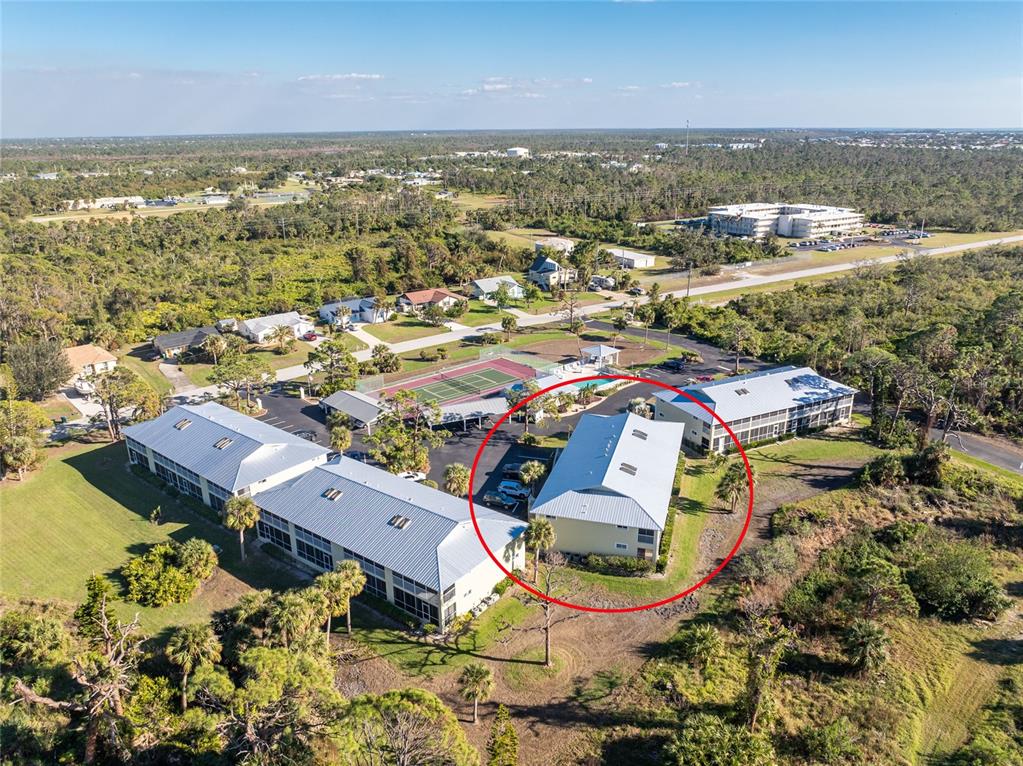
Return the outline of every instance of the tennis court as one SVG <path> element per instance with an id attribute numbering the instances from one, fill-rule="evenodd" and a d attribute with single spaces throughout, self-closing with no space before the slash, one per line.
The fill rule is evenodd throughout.
<path id="1" fill-rule="evenodd" d="M 513 384 L 536 376 L 533 368 L 503 359 L 492 359 L 432 374 L 419 379 L 408 381 L 377 392 L 377 396 L 390 395 L 399 390 L 414 390 L 420 399 L 444 404 L 459 400 L 474 399 L 506 388 Z"/>

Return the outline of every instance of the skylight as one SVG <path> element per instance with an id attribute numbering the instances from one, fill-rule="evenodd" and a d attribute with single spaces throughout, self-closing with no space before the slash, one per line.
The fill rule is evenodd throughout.
<path id="1" fill-rule="evenodd" d="M 402 530 L 406 528 L 411 521 L 411 518 L 398 514 L 397 514 L 389 520 L 388 524 L 398 529 Z"/>
<path id="2" fill-rule="evenodd" d="M 331 501 L 335 501 L 339 499 L 342 495 L 342 491 L 336 488 L 332 487 L 323 492 L 322 498 L 323 497 Z"/>
<path id="3" fill-rule="evenodd" d="M 647 440 L 649 434 L 639 429 L 633 429 L 632 434 L 635 437 L 639 438 L 643 440 Z"/>
<path id="4" fill-rule="evenodd" d="M 628 474 L 628 475 L 635 476 L 637 473 L 637 468 L 630 464 L 624 462 L 620 464 L 620 470 Z"/>
<path id="5" fill-rule="evenodd" d="M 750 393 L 748 389 L 744 388 L 740 388 L 735 390 L 736 395 L 741 396 L 747 395 Z"/>
<path id="6" fill-rule="evenodd" d="M 216 442 L 214 445 L 215 449 L 222 450 L 232 444 L 234 440 L 228 437 L 224 437 Z"/>
<path id="7" fill-rule="evenodd" d="M 177 430 L 181 431 L 188 427 L 193 422 L 189 419 L 185 418 L 175 423 L 174 428 Z"/>

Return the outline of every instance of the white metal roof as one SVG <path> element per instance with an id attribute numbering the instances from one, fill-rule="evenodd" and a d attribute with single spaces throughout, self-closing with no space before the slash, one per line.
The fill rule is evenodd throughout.
<path id="1" fill-rule="evenodd" d="M 647 253 L 643 253 L 621 248 L 608 248 L 607 251 L 615 257 L 631 260 L 640 260 L 645 261 L 650 260 L 654 260 L 654 255 Z"/>
<path id="2" fill-rule="evenodd" d="M 441 406 L 441 424 L 445 423 L 458 422 L 491 416 L 504 414 L 509 408 L 506 398 L 500 395 L 477 399 L 456 403 Z"/>
<path id="3" fill-rule="evenodd" d="M 649 529 L 664 530 L 684 429 L 684 424 L 664 421 L 655 422 L 630 413 L 611 416 L 584 414 L 533 505 L 532 513 L 536 514 Z"/>
<path id="4" fill-rule="evenodd" d="M 619 355 L 621 350 L 614 347 L 601 344 L 597 345 L 582 348 L 583 353 L 591 357 L 599 359 Z"/>
<path id="5" fill-rule="evenodd" d="M 381 401 L 361 392 L 346 390 L 341 390 L 333 393 L 321 400 L 321 404 L 325 404 L 330 408 L 340 411 L 365 424 L 372 424 L 383 410 L 384 406 Z"/>
<path id="6" fill-rule="evenodd" d="M 123 432 L 129 437 L 224 489 L 234 492 L 312 460 L 325 459 L 330 450 L 214 402 L 197 405 L 180 405 L 152 420 L 125 427 Z M 214 446 L 226 438 L 231 442 L 221 449 Z M 190 421 L 183 428 L 175 427 L 184 421 Z"/>
<path id="7" fill-rule="evenodd" d="M 282 325 L 292 327 L 301 324 L 309 324 L 295 311 L 282 313 L 249 319 L 239 322 L 239 327 L 244 329 L 253 334 L 257 335 L 266 330 L 275 328 Z"/>
<path id="8" fill-rule="evenodd" d="M 279 486 L 258 494 L 253 498 L 260 507 L 377 563 L 438 591 L 442 590 L 489 558 L 474 531 L 467 501 L 346 457 L 342 457 Z M 496 555 L 525 530 L 525 523 L 477 504 L 476 515 L 485 539 Z M 410 521 L 401 528 L 388 522 L 396 516 L 404 516 Z M 331 489 L 341 490 L 335 501 L 324 496 Z"/>
<path id="9" fill-rule="evenodd" d="M 843 397 L 857 393 L 854 389 L 824 377 L 809 367 L 786 366 L 686 387 L 684 390 L 703 402 L 726 422 Z M 688 399 L 672 391 L 658 390 L 654 396 L 709 424 L 714 418 L 701 407 Z"/>
<path id="10" fill-rule="evenodd" d="M 507 284 L 511 289 L 516 287 L 521 289 L 521 285 L 512 277 L 505 275 L 504 276 L 492 277 L 477 279 L 472 282 L 480 291 L 486 294 L 495 292 L 501 284 Z"/>

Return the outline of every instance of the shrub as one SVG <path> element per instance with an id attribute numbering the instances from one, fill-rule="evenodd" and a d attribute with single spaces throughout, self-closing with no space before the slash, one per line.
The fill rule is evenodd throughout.
<path id="1" fill-rule="evenodd" d="M 493 591 L 496 595 L 501 596 L 515 583 L 509 577 L 505 577 L 494 586 Z"/>
<path id="2" fill-rule="evenodd" d="M 902 459 L 894 453 L 889 452 L 883 454 L 864 466 L 860 478 L 861 483 L 866 485 L 892 488 L 907 483 L 907 473 Z"/>
<path id="3" fill-rule="evenodd" d="M 715 715 L 700 713 L 687 717 L 676 737 L 668 744 L 665 763 L 675 766 L 708 766 L 712 764 L 727 764 L 731 766 L 771 766 L 776 763 L 773 750 L 769 741 L 761 735 L 751 732 L 746 728 L 729 724 Z M 728 760 L 722 758 L 723 753 Z"/>
<path id="4" fill-rule="evenodd" d="M 606 556 L 595 554 L 590 554 L 584 560 L 584 566 L 592 571 L 604 574 L 623 576 L 640 576 L 650 573 L 653 568 L 652 562 L 640 558 L 624 556 Z"/>
<path id="5" fill-rule="evenodd" d="M 132 559 L 123 566 L 121 572 L 127 584 L 127 594 L 129 599 L 145 606 L 162 606 L 173 603 L 185 603 L 190 599 L 199 584 L 199 580 L 179 567 L 177 551 L 170 544 L 162 543 L 153 546 L 145 553 Z"/>
<path id="6" fill-rule="evenodd" d="M 199 538 L 190 538 L 177 549 L 177 559 L 179 567 L 186 573 L 202 582 L 210 578 L 218 564 L 218 557 L 211 544 Z"/>
<path id="7" fill-rule="evenodd" d="M 853 741 L 849 720 L 844 716 L 829 724 L 822 726 L 816 726 L 806 729 L 803 734 L 803 741 L 805 752 L 813 761 L 825 764 L 834 765 L 859 762 L 861 754 L 860 748 Z"/>
<path id="8" fill-rule="evenodd" d="M 787 537 L 774 540 L 751 552 L 740 557 L 736 563 L 736 573 L 743 579 L 761 583 L 766 582 L 780 575 L 787 574 L 795 570 L 798 558 L 794 543 Z"/>
<path id="9" fill-rule="evenodd" d="M 913 593 L 922 606 L 946 619 L 966 619 L 971 618 L 994 619 L 1008 607 L 1009 600 L 1001 586 L 994 580 L 990 563 L 985 552 L 974 544 L 950 539 L 934 539 L 934 535 L 927 535 L 918 544 L 913 563 L 908 569 L 907 578 Z"/>

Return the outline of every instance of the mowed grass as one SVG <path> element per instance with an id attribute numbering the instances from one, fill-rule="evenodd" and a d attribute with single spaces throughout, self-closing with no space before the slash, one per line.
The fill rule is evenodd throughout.
<path id="1" fill-rule="evenodd" d="M 265 361 L 273 371 L 299 365 L 304 364 L 313 348 L 310 344 L 302 341 L 296 341 L 295 350 L 280 355 L 274 348 L 259 348 L 248 351 L 247 355 Z M 186 363 L 179 366 L 193 384 L 200 386 L 210 385 L 210 377 L 215 365 L 208 363 Z"/>
<path id="2" fill-rule="evenodd" d="M 11 598 L 53 599 L 75 605 L 84 597 L 86 579 L 93 574 L 107 575 L 120 590 L 119 570 L 126 561 L 155 543 L 201 537 L 221 547 L 221 569 L 189 603 L 155 609 L 126 603 L 117 606 L 124 616 L 138 611 L 146 631 L 157 632 L 169 626 L 207 619 L 212 612 L 232 605 L 238 596 L 254 587 L 270 587 L 295 583 L 261 554 L 250 555 L 247 564 L 240 564 L 237 535 L 196 515 L 147 482 L 133 475 L 126 467 L 127 460 L 123 443 L 50 448 L 44 466 L 28 475 L 23 482 L 7 481 L 0 485 L 0 593 Z M 158 526 L 148 522 L 149 513 L 160 505 L 164 521 Z"/>
<path id="3" fill-rule="evenodd" d="M 435 326 L 413 316 L 399 316 L 399 318 L 386 322 L 363 326 L 365 332 L 387 343 L 395 343 L 435 335 L 451 332 L 446 326 Z"/>
<path id="4" fill-rule="evenodd" d="M 151 344 L 143 343 L 117 350 L 115 354 L 118 359 L 118 363 L 131 369 L 137 374 L 162 396 L 170 393 L 172 389 L 171 383 L 159 370 L 159 360 L 149 360 L 154 353 Z"/>
<path id="5" fill-rule="evenodd" d="M 469 310 L 463 315 L 452 320 L 460 324 L 472 327 L 489 324 L 499 324 L 506 313 L 493 305 L 487 304 L 479 300 L 471 300 L 469 303 Z"/>
<path id="6" fill-rule="evenodd" d="M 539 607 L 535 604 L 528 604 L 507 592 L 500 600 L 481 614 L 468 634 L 456 642 L 438 643 L 418 639 L 404 630 L 382 625 L 376 614 L 356 602 L 353 611 L 353 638 L 376 654 L 394 664 L 403 671 L 412 675 L 429 676 L 445 673 L 460 668 L 470 661 L 494 659 L 488 655 L 487 648 L 513 627 L 522 622 Z"/>

